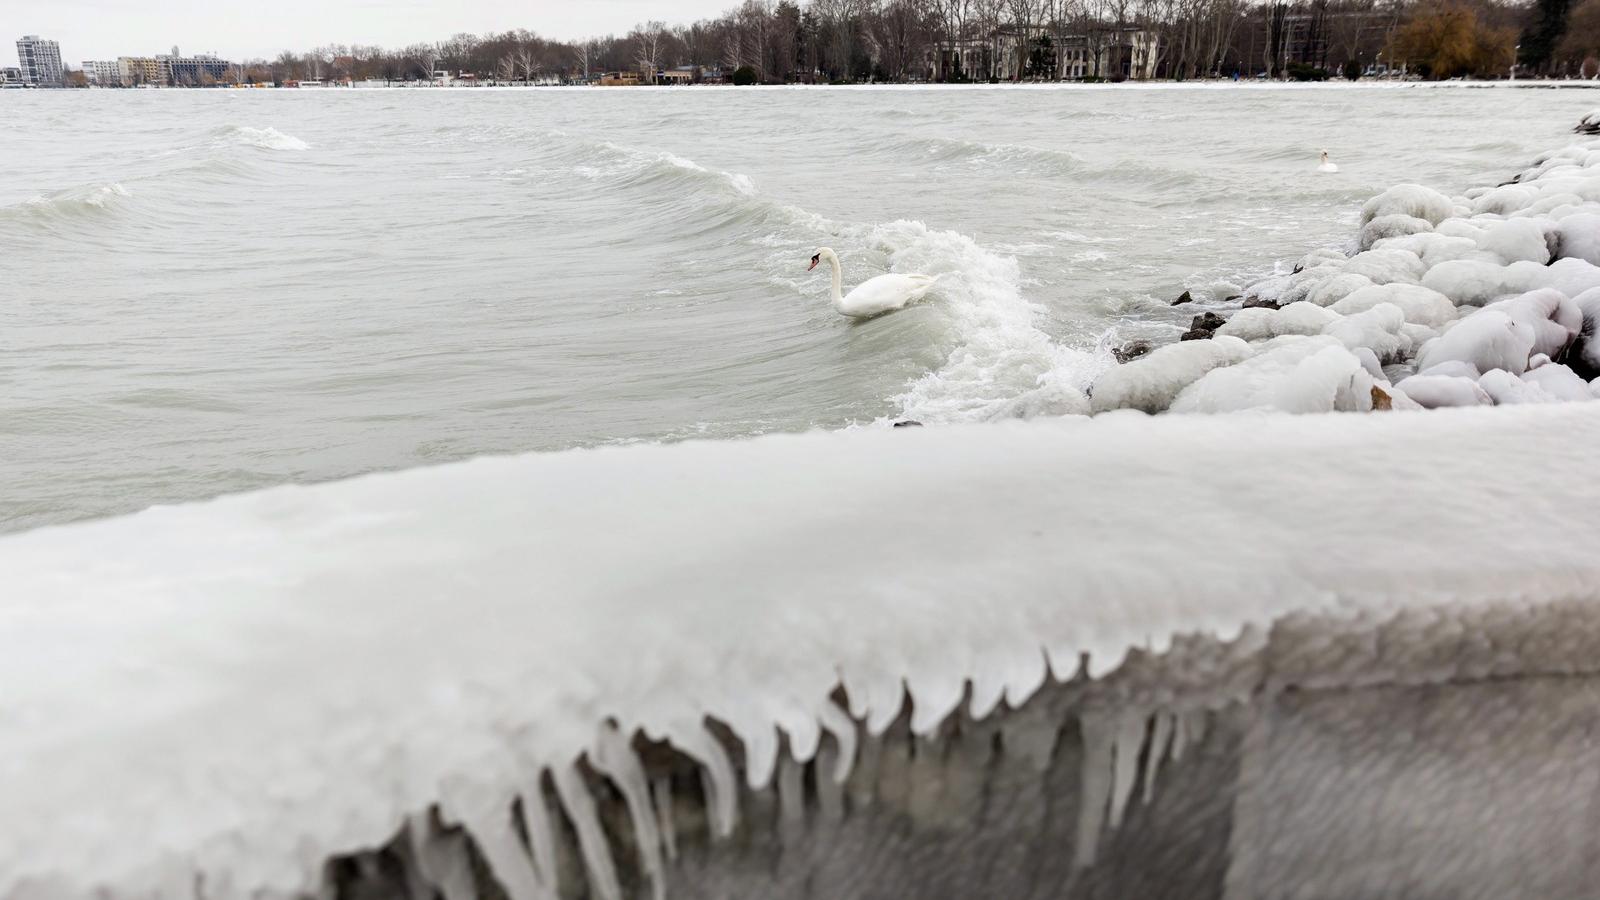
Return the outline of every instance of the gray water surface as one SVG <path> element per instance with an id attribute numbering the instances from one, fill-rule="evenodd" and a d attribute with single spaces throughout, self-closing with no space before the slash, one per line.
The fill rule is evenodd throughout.
<path id="1" fill-rule="evenodd" d="M 486 454 L 846 426 L 910 417 L 932 424 L 1052 413 L 1104 363 L 1107 334 L 1174 332 L 1189 314 L 1166 306 L 1178 292 L 1247 279 L 1352 233 L 1361 201 L 1395 182 L 1421 182 L 1450 192 L 1501 180 L 1565 137 L 1593 101 L 1586 92 L 1354 87 L 1126 87 L 1042 89 L 638 89 L 6 92 L 0 95 L 0 532 L 289 482 L 316 481 Z M 860 324 L 838 317 L 827 303 L 827 275 L 803 271 L 818 245 L 833 246 L 844 260 L 846 286 L 888 270 L 946 274 L 926 305 Z M 1336 176 L 1314 171 L 1323 147 L 1343 168 Z"/>

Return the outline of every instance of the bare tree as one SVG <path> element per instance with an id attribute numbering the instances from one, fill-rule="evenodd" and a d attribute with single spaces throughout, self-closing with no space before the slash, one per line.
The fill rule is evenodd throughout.
<path id="1" fill-rule="evenodd" d="M 631 37 L 635 44 L 635 63 L 641 75 L 648 79 L 651 84 L 655 84 L 661 65 L 661 50 L 662 38 L 666 30 L 665 23 L 658 21 L 652 21 L 636 27 Z"/>
<path id="2" fill-rule="evenodd" d="M 439 61 L 440 55 L 437 45 L 429 44 L 417 44 L 408 49 L 407 55 L 410 60 L 424 71 L 424 80 L 430 81 L 434 80 L 436 68 Z"/>
<path id="3" fill-rule="evenodd" d="M 516 71 L 524 83 L 531 83 L 539 67 L 531 47 L 524 45 L 516 50 L 512 57 Z"/>
<path id="4" fill-rule="evenodd" d="M 584 41 L 574 48 L 574 53 L 577 64 L 581 67 L 584 81 L 590 81 L 590 69 L 594 48 L 593 42 Z"/>

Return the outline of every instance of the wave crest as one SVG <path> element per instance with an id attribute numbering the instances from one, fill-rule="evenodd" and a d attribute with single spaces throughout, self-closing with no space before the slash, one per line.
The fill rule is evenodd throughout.
<path id="1" fill-rule="evenodd" d="M 297 137 L 283 133 L 272 127 L 258 128 L 247 126 L 228 126 L 218 130 L 217 138 L 221 142 L 275 151 L 300 152 L 309 150 L 311 145 Z"/>

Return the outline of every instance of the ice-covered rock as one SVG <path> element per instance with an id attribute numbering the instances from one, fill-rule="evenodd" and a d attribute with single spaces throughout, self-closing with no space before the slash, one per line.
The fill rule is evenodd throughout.
<path id="1" fill-rule="evenodd" d="M 1594 396 L 1589 385 L 1566 365 L 1552 363 L 1537 367 L 1527 372 L 1522 376 L 1523 380 L 1539 386 L 1543 391 L 1556 399 L 1569 402 L 1594 400 Z"/>
<path id="2" fill-rule="evenodd" d="M 1592 289 L 1573 297 L 1573 304 L 1579 308 L 1583 321 L 1579 335 L 1574 341 L 1569 353 L 1568 363 L 1584 378 L 1600 377 L 1600 289 Z"/>
<path id="3" fill-rule="evenodd" d="M 1525 371 L 1536 342 L 1536 334 L 1532 327 L 1496 310 L 1478 312 L 1457 322 L 1452 328 L 1422 347 L 1417 362 L 1419 371 L 1425 371 L 1441 363 L 1452 360 L 1468 363 L 1482 373 L 1499 368 L 1517 376 Z"/>
<path id="4" fill-rule="evenodd" d="M 1417 254 L 1427 268 L 1431 268 L 1445 261 L 1471 258 L 1480 251 L 1476 237 L 1453 236 L 1437 233 L 1421 233 L 1407 236 L 1384 239 L 1373 245 L 1373 249 L 1401 249 Z M 1447 220 L 1446 225 L 1459 220 Z"/>
<path id="5" fill-rule="evenodd" d="M 1366 250 L 1344 263 L 1343 272 L 1364 275 L 1376 284 L 1401 283 L 1418 283 L 1429 269 L 1415 253 L 1400 249 Z"/>
<path id="6" fill-rule="evenodd" d="M 1367 202 L 1362 208 L 1361 221 L 1363 226 L 1383 216 L 1403 215 L 1424 220 L 1433 225 L 1451 217 L 1454 211 L 1454 205 L 1447 196 L 1429 188 L 1412 184 L 1400 184 L 1392 187 Z"/>
<path id="7" fill-rule="evenodd" d="M 1373 286 L 1373 281 L 1364 274 L 1341 272 L 1317 283 L 1305 296 L 1306 301 L 1318 306 L 1327 307 L 1334 305 L 1353 293 Z"/>
<path id="8" fill-rule="evenodd" d="M 1272 410 L 1294 413 L 1313 413 L 1343 411 L 1371 411 L 1373 404 L 1372 388 L 1376 382 L 1359 359 L 1334 338 L 1291 336 L 1275 339 L 1249 359 L 1230 367 L 1215 369 L 1184 389 L 1171 404 L 1171 413 L 1218 413 L 1248 410 Z"/>
<path id="9" fill-rule="evenodd" d="M 1330 265 L 1341 265 L 1348 258 L 1346 254 L 1331 248 L 1318 248 L 1300 258 L 1295 265 L 1295 270 L 1300 271 Z"/>
<path id="10" fill-rule="evenodd" d="M 1559 221 L 1556 228 L 1557 240 L 1557 258 L 1572 258 L 1581 259 L 1591 264 L 1600 265 L 1600 214 L 1592 213 L 1582 213 L 1568 216 Z"/>
<path id="11" fill-rule="evenodd" d="M 1426 220 L 1405 214 L 1392 214 L 1376 217 L 1362 226 L 1358 242 L 1359 248 L 1364 251 L 1373 248 L 1376 243 L 1383 240 L 1433 231 L 1433 224 Z"/>
<path id="12" fill-rule="evenodd" d="M 1526 219 L 1511 219 L 1492 224 L 1484 230 L 1477 243 L 1479 252 L 1486 255 L 1491 261 L 1501 265 L 1507 265 L 1520 261 L 1534 262 L 1543 265 L 1550 261 L 1550 252 L 1544 229 L 1536 222 Z"/>
<path id="13" fill-rule="evenodd" d="M 1428 410 L 1448 407 L 1485 406 L 1493 404 L 1493 400 L 1478 384 L 1476 378 L 1459 375 L 1431 374 L 1418 374 L 1402 380 L 1395 386 L 1412 400 Z"/>
<path id="14" fill-rule="evenodd" d="M 1337 314 L 1309 302 L 1297 302 L 1278 309 L 1258 308 L 1240 309 L 1217 331 L 1218 335 L 1230 336 L 1253 342 L 1288 335 L 1318 335 L 1330 324 L 1340 318 Z"/>
<path id="15" fill-rule="evenodd" d="M 1480 260 L 1455 260 L 1443 262 L 1428 270 L 1422 279 L 1422 285 L 1446 296 L 1457 305 L 1481 306 L 1500 298 L 1523 293 L 1544 286 L 1549 277 L 1546 268 L 1525 262 L 1504 266 Z"/>
<path id="16" fill-rule="evenodd" d="M 1502 369 L 1494 369 L 1484 373 L 1478 380 L 1478 384 L 1493 400 L 1496 405 L 1509 405 L 1533 403 L 1547 403 L 1558 402 L 1557 398 L 1546 392 L 1537 382 L 1527 381 Z"/>
<path id="17" fill-rule="evenodd" d="M 1346 316 L 1365 311 L 1381 304 L 1392 304 L 1401 309 L 1406 322 L 1436 328 L 1454 320 L 1457 316 L 1457 309 L 1448 297 L 1438 291 L 1419 285 L 1394 283 L 1383 285 L 1370 285 L 1351 292 L 1330 306 L 1331 311 Z"/>
<path id="18" fill-rule="evenodd" d="M 1336 338 L 1347 349 L 1363 348 L 1371 351 L 1383 363 L 1397 362 L 1412 352 L 1411 339 L 1401 332 L 1406 320 L 1401 309 L 1392 303 L 1384 303 L 1329 323 L 1321 333 Z"/>
<path id="19" fill-rule="evenodd" d="M 1219 336 L 1209 340 L 1187 341 L 1160 347 L 1147 355 L 1106 371 L 1095 381 L 1091 393 L 1091 408 L 1096 413 L 1122 408 L 1131 408 L 1153 413 L 1164 411 L 1181 390 L 1215 368 L 1233 365 L 1249 357 L 1252 351 L 1246 342 L 1236 337 Z"/>
<path id="20" fill-rule="evenodd" d="M 1578 258 L 1564 258 L 1556 261 L 1544 269 L 1544 277 L 1535 283 L 1533 287 L 1549 287 L 1560 291 L 1570 297 L 1575 297 L 1589 290 L 1600 287 L 1600 267 Z M 1529 266 L 1529 263 L 1519 263 L 1518 266 Z"/>
<path id="21" fill-rule="evenodd" d="M 1483 229 L 1466 218 L 1452 218 L 1441 222 L 1435 227 L 1435 234 L 1444 237 L 1464 238 L 1473 241 L 1475 247 L 1478 238 L 1482 235 Z"/>
<path id="22" fill-rule="evenodd" d="M 1583 327 L 1583 315 L 1579 307 L 1566 295 L 1554 289 L 1545 288 L 1495 302 L 1484 307 L 1484 311 L 1496 310 L 1506 314 L 1513 320 L 1529 326 L 1535 334 L 1534 353 L 1551 358 L 1559 358 Z"/>
<path id="23" fill-rule="evenodd" d="M 1508 184 L 1496 188 L 1473 201 L 1473 212 L 1477 214 L 1509 215 L 1533 203 L 1538 197 L 1537 189 L 1527 185 L 1517 184 Z"/>

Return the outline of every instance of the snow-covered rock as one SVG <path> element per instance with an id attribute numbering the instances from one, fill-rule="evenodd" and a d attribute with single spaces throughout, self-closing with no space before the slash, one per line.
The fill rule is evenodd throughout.
<path id="1" fill-rule="evenodd" d="M 1548 393 L 1536 382 L 1525 380 L 1502 369 L 1493 369 L 1480 376 L 1478 384 L 1493 400 L 1496 405 L 1506 405 L 1559 402 L 1557 398 Z"/>
<path id="2" fill-rule="evenodd" d="M 1393 283 L 1384 285 L 1370 285 L 1351 292 L 1330 306 L 1331 311 L 1346 316 L 1366 311 L 1382 304 L 1391 304 L 1401 309 L 1406 322 L 1437 328 L 1457 318 L 1457 309 L 1448 297 L 1432 289 L 1419 285 Z"/>
<path id="3" fill-rule="evenodd" d="M 1363 348 L 1371 351 L 1381 363 L 1392 363 L 1402 360 L 1412 352 L 1411 339 L 1400 331 L 1405 323 L 1404 314 L 1398 306 L 1390 303 L 1382 303 L 1362 312 L 1350 315 L 1330 323 L 1321 332 L 1335 338 L 1347 349 Z"/>
<path id="4" fill-rule="evenodd" d="M 1294 413 L 1309 413 L 1372 410 L 1374 379 L 1358 358 L 1332 337 L 1288 336 L 1271 341 L 1249 359 L 1230 367 L 1215 369 L 1184 389 L 1171 404 L 1171 413 L 1219 413 L 1249 410 L 1272 410 Z"/>
<path id="5" fill-rule="evenodd" d="M 1526 369 L 1536 341 L 1536 334 L 1532 327 L 1496 310 L 1479 312 L 1457 322 L 1452 328 L 1421 348 L 1417 363 L 1420 372 L 1444 362 L 1453 360 L 1470 364 L 1480 372 L 1501 369 L 1518 376 Z"/>
<path id="6" fill-rule="evenodd" d="M 1536 334 L 1533 352 L 1553 359 L 1560 357 L 1583 327 L 1583 315 L 1579 307 L 1566 295 L 1554 289 L 1545 288 L 1495 302 L 1483 308 L 1485 312 L 1495 310 L 1504 313 L 1514 321 L 1527 325 Z"/>
<path id="7" fill-rule="evenodd" d="M 1362 208 L 1361 221 L 1363 226 L 1381 217 L 1396 215 L 1403 215 L 1424 220 L 1433 225 L 1451 217 L 1454 211 L 1454 205 L 1447 196 L 1429 188 L 1412 184 L 1400 184 L 1392 187 L 1367 202 Z"/>
<path id="8" fill-rule="evenodd" d="M 1402 283 L 1418 283 L 1429 269 L 1415 253 L 1400 249 L 1367 250 L 1349 259 L 1342 268 L 1345 273 L 1364 275 L 1375 284 Z"/>
<path id="9" fill-rule="evenodd" d="M 1523 380 L 1539 386 L 1544 392 L 1557 399 L 1568 402 L 1585 401 L 1594 399 L 1590 386 L 1567 366 L 1551 363 L 1531 370 L 1522 376 Z"/>
<path id="10" fill-rule="evenodd" d="M 1249 357 L 1252 351 L 1246 342 L 1236 337 L 1219 336 L 1214 339 L 1186 341 L 1161 347 L 1142 357 L 1107 370 L 1095 381 L 1091 393 L 1091 408 L 1096 413 L 1123 408 L 1131 408 L 1153 413 L 1164 411 L 1181 390 L 1215 368 L 1232 365 Z"/>
<path id="11" fill-rule="evenodd" d="M 1480 260 L 1454 260 L 1440 263 L 1428 270 L 1422 279 L 1422 285 L 1448 297 L 1456 305 L 1481 306 L 1500 298 L 1523 293 L 1544 286 L 1548 276 L 1543 267 L 1524 262 L 1506 266 Z"/>
<path id="12" fill-rule="evenodd" d="M 1317 283 L 1307 294 L 1304 299 L 1317 306 L 1330 307 L 1354 292 L 1373 286 L 1373 281 L 1364 274 L 1341 272 Z"/>
<path id="13" fill-rule="evenodd" d="M 1556 227 L 1557 241 L 1557 258 L 1572 258 L 1581 259 L 1591 264 L 1600 265 L 1600 214 L 1592 213 L 1582 213 L 1568 216 L 1560 220 Z"/>
<path id="14" fill-rule="evenodd" d="M 1428 410 L 1448 407 L 1481 406 L 1492 405 L 1493 400 L 1478 384 L 1475 377 L 1466 377 L 1458 375 L 1420 374 L 1402 380 L 1396 387 L 1412 400 Z"/>
<path id="15" fill-rule="evenodd" d="M 1373 248 L 1378 241 L 1433 231 L 1433 224 L 1427 220 L 1404 214 L 1390 214 L 1375 218 L 1364 225 L 1361 230 L 1358 242 L 1359 248 L 1364 251 Z"/>
<path id="16" fill-rule="evenodd" d="M 1327 326 L 1340 318 L 1337 314 L 1309 302 L 1297 302 L 1277 309 L 1259 308 L 1240 309 L 1218 330 L 1217 335 L 1236 337 L 1250 342 L 1261 341 L 1285 335 L 1319 335 Z"/>

